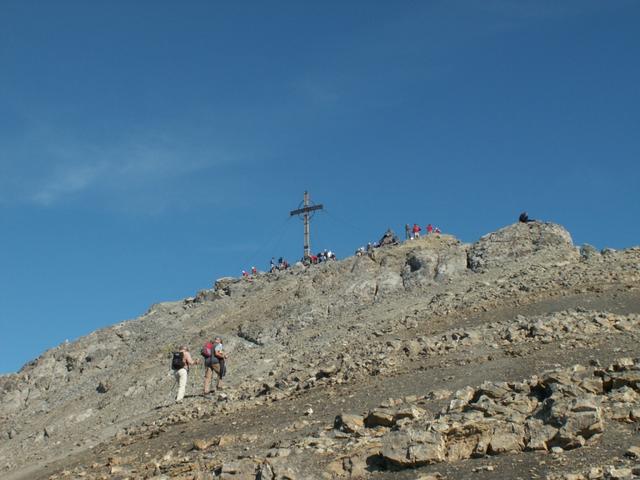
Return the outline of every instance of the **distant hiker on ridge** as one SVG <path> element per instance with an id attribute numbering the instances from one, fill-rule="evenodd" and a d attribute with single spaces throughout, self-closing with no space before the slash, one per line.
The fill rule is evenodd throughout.
<path id="1" fill-rule="evenodd" d="M 411 229 L 409 224 L 405 224 L 405 240 L 409 240 L 411 237 Z"/>
<path id="2" fill-rule="evenodd" d="M 391 229 L 392 228 L 388 228 L 378 243 L 379 247 L 390 245 L 396 245 L 399 243 L 397 238 L 395 234 Z"/>
<path id="3" fill-rule="evenodd" d="M 174 377 L 178 384 L 178 390 L 176 398 L 176 403 L 181 403 L 184 397 L 187 381 L 189 367 L 196 364 L 197 362 L 193 360 L 186 346 L 181 346 L 179 350 L 173 353 L 172 364 L 172 369 L 174 373 Z"/>
<path id="4" fill-rule="evenodd" d="M 527 223 L 534 222 L 535 220 L 529 218 L 527 212 L 525 211 L 526 212 L 522 212 L 519 217 L 519 222 L 522 223 Z"/>
<path id="5" fill-rule="evenodd" d="M 412 231 L 413 232 L 412 239 L 416 239 L 420 237 L 420 235 L 421 227 L 417 224 L 414 223 Z"/>

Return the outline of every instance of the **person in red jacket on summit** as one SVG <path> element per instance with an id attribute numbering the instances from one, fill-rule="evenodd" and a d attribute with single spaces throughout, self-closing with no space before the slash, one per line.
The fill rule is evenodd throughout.
<path id="1" fill-rule="evenodd" d="M 433 233 L 433 228 L 432 224 L 429 223 L 426 228 L 427 234 L 429 234 Z"/>
<path id="2" fill-rule="evenodd" d="M 412 238 L 415 239 L 419 238 L 420 236 L 421 227 L 417 224 L 414 223 L 413 228 L 412 230 L 413 234 Z"/>

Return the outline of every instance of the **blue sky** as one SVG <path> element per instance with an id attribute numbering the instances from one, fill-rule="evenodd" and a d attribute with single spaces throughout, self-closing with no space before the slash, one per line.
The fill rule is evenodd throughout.
<path id="1" fill-rule="evenodd" d="M 295 259 L 302 254 L 302 223 L 287 214 L 299 205 L 305 188 L 327 209 L 313 218 L 312 249 L 331 248 L 342 258 L 391 227 L 400 233 L 405 222 L 432 223 L 468 242 L 514 221 L 520 211 L 567 226 L 576 243 L 621 248 L 640 244 L 639 208 L 640 104 L 640 1 L 590 1 L 312 1 L 234 2 L 204 1 L 56 1 L 4 0 L 0 5 L 0 313 L 2 325 L 0 372 L 14 371 L 44 350 L 107 325 L 141 315 L 152 303 L 183 298 L 254 265 L 264 270 L 272 255 Z"/>

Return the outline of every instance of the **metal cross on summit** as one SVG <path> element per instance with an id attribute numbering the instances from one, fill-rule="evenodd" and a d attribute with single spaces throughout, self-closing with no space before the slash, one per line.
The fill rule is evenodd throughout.
<path id="1" fill-rule="evenodd" d="M 303 204 L 302 208 L 299 208 L 290 212 L 290 216 L 299 215 L 303 216 L 304 224 L 304 259 L 308 259 L 311 255 L 310 240 L 310 224 L 311 212 L 323 209 L 323 205 L 311 205 L 309 198 L 309 194 L 305 190 L 304 195 Z"/>

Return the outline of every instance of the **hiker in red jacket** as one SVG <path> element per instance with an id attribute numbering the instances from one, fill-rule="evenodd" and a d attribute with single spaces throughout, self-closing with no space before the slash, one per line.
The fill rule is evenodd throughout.
<path id="1" fill-rule="evenodd" d="M 421 227 L 417 224 L 414 223 L 412 231 L 413 233 L 412 239 L 416 239 L 420 237 L 420 235 Z"/>
<path id="2" fill-rule="evenodd" d="M 433 233 L 433 228 L 432 224 L 429 223 L 426 228 L 427 234 L 429 234 Z"/>

